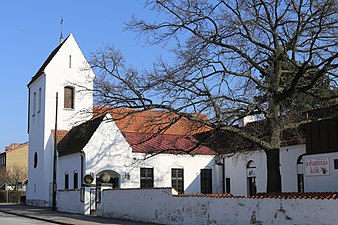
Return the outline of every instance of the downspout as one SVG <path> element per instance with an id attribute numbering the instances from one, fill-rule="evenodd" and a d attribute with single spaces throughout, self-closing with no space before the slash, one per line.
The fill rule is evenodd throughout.
<path id="1" fill-rule="evenodd" d="M 84 172 L 84 162 L 85 152 L 84 154 L 83 149 L 80 153 L 81 161 L 81 173 L 80 171 L 81 175 L 81 188 L 83 186 Z"/>
<path id="2" fill-rule="evenodd" d="M 222 161 L 222 182 L 223 194 L 227 193 L 226 192 L 225 187 L 225 179 L 226 181 L 225 176 L 225 158 L 222 156 L 221 155 Z"/>
<path id="3" fill-rule="evenodd" d="M 58 92 L 56 92 L 56 101 L 55 118 L 55 131 L 54 129 L 55 135 L 54 141 L 53 164 L 53 182 L 52 199 L 52 210 L 54 211 L 58 210 L 56 208 L 56 204 L 57 186 L 56 182 L 57 176 L 57 170 L 56 172 L 57 166 L 57 129 L 58 111 Z"/>
<path id="4" fill-rule="evenodd" d="M 27 132 L 29 135 L 30 121 L 30 89 L 28 86 L 29 91 L 28 96 L 28 118 L 27 122 L 28 122 Z"/>

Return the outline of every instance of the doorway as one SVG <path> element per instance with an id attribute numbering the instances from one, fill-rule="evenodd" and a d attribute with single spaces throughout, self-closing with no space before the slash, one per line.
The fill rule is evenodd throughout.
<path id="1" fill-rule="evenodd" d="M 256 168 L 255 164 L 253 160 L 250 160 L 247 164 L 247 183 L 248 195 L 251 196 L 256 195 L 257 191 L 257 185 L 256 172 Z"/>

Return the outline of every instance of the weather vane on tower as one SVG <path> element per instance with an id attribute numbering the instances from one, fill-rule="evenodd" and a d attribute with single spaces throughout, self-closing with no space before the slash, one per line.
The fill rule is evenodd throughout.
<path id="1" fill-rule="evenodd" d="M 63 37 L 62 30 L 63 19 L 63 16 L 61 16 L 60 27 L 61 27 L 60 38 L 60 45 L 63 41 Z"/>

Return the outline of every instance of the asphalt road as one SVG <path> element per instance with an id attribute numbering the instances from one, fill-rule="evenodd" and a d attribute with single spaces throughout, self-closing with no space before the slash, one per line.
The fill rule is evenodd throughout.
<path id="1" fill-rule="evenodd" d="M 0 224 L 7 225 L 34 225 L 38 224 L 51 225 L 55 225 L 55 223 L 50 223 L 43 221 L 32 219 L 27 218 L 14 215 L 1 212 L 0 213 Z"/>

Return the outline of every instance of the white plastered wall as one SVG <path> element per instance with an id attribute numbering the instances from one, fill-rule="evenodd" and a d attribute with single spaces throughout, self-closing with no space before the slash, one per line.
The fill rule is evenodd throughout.
<path id="1" fill-rule="evenodd" d="M 82 180 L 81 177 L 81 158 L 80 153 L 76 153 L 64 156 L 58 158 L 58 167 L 57 186 L 57 190 L 64 190 L 65 188 L 65 174 L 69 174 L 69 190 L 74 189 L 74 173 L 77 173 L 78 175 L 77 185 L 78 189 L 81 187 Z"/>
<path id="2" fill-rule="evenodd" d="M 44 137 L 45 129 L 45 101 L 46 79 L 45 74 L 42 74 L 29 88 L 30 107 L 29 112 L 29 143 L 28 166 L 28 182 L 26 194 L 27 199 L 32 200 L 41 200 L 39 204 L 44 205 L 44 201 L 48 201 L 48 196 L 47 194 L 42 181 L 44 177 L 44 172 L 50 168 L 46 168 L 45 159 L 45 151 L 44 153 L 45 145 L 45 141 Z M 37 161 L 36 168 L 34 168 L 34 158 L 35 152 L 37 155 Z M 41 101 L 41 108 L 39 111 L 39 101 Z M 41 89 L 41 99 L 39 99 L 39 93 Z"/>
<path id="3" fill-rule="evenodd" d="M 216 187 L 215 167 L 214 156 L 210 155 L 194 155 L 196 156 L 184 155 L 162 154 L 144 160 L 145 155 L 141 153 L 133 153 L 131 148 L 114 122 L 112 120 L 108 121 L 104 121 L 101 123 L 84 149 L 85 157 L 85 174 L 89 174 L 92 173 L 97 174 L 102 171 L 107 170 L 112 170 L 120 174 L 120 188 L 140 188 L 140 167 L 149 167 L 154 168 L 154 187 L 171 187 L 171 168 L 182 168 L 184 171 L 184 186 L 187 193 L 196 193 L 200 192 L 200 169 L 208 168 L 212 169 L 213 179 L 212 177 L 213 187 Z M 125 174 L 129 175 L 131 179 L 126 179 Z M 216 193 L 216 188 L 212 191 Z"/>
<path id="4" fill-rule="evenodd" d="M 42 87 L 44 97 L 41 112 L 39 119 L 39 123 L 35 122 L 30 112 L 29 144 L 30 142 L 29 159 L 31 165 L 33 157 L 35 151 L 37 151 L 39 156 L 38 167 L 34 173 L 30 165 L 29 183 L 27 193 L 28 204 L 31 198 L 35 202 L 41 201 L 45 205 L 51 205 L 51 192 L 53 156 L 54 145 L 51 130 L 55 128 L 56 96 L 58 92 L 58 115 L 57 126 L 59 130 L 70 130 L 72 126 L 88 120 L 92 116 L 90 112 L 93 106 L 93 96 L 91 91 L 93 87 L 93 83 L 94 75 L 74 38 L 71 34 L 53 58 L 45 68 L 43 74 L 29 86 L 31 95 L 37 90 Z M 63 109 L 64 100 L 63 95 L 65 86 L 71 86 L 75 88 L 74 109 Z M 31 112 L 33 105 L 31 101 L 30 107 Z"/>
<path id="5" fill-rule="evenodd" d="M 266 192 L 267 178 L 266 155 L 264 151 L 253 151 L 251 152 L 243 153 L 239 153 L 229 158 L 225 157 L 225 178 L 230 178 L 231 193 L 237 195 L 248 195 L 247 172 L 247 166 L 248 162 L 252 160 L 256 166 L 257 192 Z M 297 160 L 299 156 L 305 153 L 305 145 L 295 145 L 291 146 L 282 147 L 280 151 L 280 162 L 281 166 L 280 169 L 282 180 L 282 192 L 293 192 L 297 191 Z"/>

